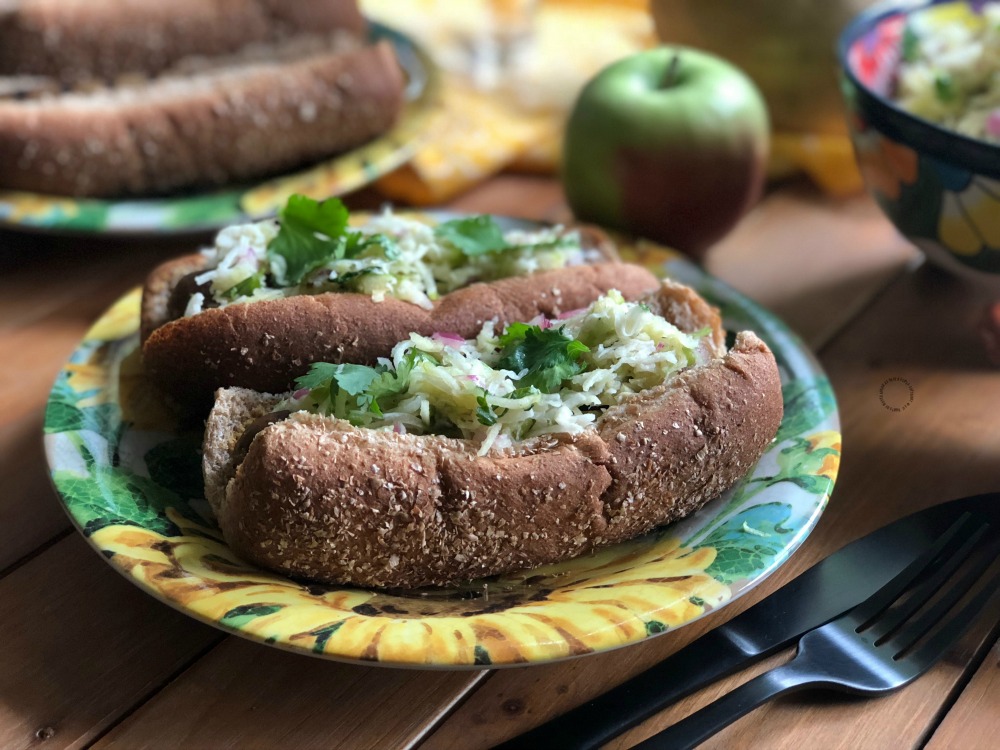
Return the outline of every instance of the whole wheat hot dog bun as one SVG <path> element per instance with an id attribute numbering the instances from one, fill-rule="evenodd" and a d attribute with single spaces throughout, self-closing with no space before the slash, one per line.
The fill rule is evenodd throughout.
<path id="1" fill-rule="evenodd" d="M 0 96 L 0 188 L 91 197 L 157 194 L 195 185 L 220 185 L 279 172 L 361 145 L 387 130 L 398 118 L 404 103 L 405 78 L 389 42 L 365 45 L 351 35 L 329 37 L 298 37 L 269 48 L 248 51 L 232 57 L 188 64 L 151 80 L 65 93 L 45 93 L 32 97 Z"/>
<path id="2" fill-rule="evenodd" d="M 239 389 L 221 390 L 207 424 L 204 451 L 205 490 L 228 543 L 239 555 L 261 566 L 309 579 L 366 586 L 410 587 L 448 584 L 561 560 L 629 538 L 694 512 L 750 470 L 774 436 L 782 416 L 781 383 L 773 354 L 752 332 L 738 333 L 733 349 L 725 353 L 718 316 L 688 288 L 667 281 L 647 302 L 663 315 L 680 314 L 679 327 L 714 327 L 706 343 L 716 355 L 709 361 L 607 410 L 592 429 L 574 437 L 527 441 L 514 450 L 479 457 L 469 441 L 363 429 L 334 418 L 298 413 L 264 428 L 252 440 L 244 458 L 234 450 L 247 424 L 272 410 L 281 397 Z"/>
<path id="3" fill-rule="evenodd" d="M 323 34 L 339 30 L 362 36 L 368 28 L 354 0 L 312 0 L 303 3 L 284 0 L 169 0 L 163 3 L 150 0 L 0 0 L 0 76 L 48 77 L 68 86 L 91 78 L 112 82 L 124 74 L 137 73 L 155 76 L 188 56 L 213 56 L 233 53 L 249 44 L 278 42 L 300 34 Z"/>
<path id="4" fill-rule="evenodd" d="M 149 377 L 183 406 L 195 409 L 209 403 L 216 388 L 234 385 L 272 393 L 286 390 L 317 361 L 375 364 L 378 357 L 388 356 L 393 346 L 412 332 L 428 335 L 444 331 L 471 338 L 487 320 L 496 319 L 500 324 L 531 319 L 540 314 L 550 316 L 585 307 L 610 289 L 618 289 L 628 299 L 635 299 L 659 285 L 657 279 L 643 267 L 619 263 L 599 263 L 474 284 L 442 296 L 430 311 L 392 297 L 376 303 L 369 295 L 354 293 L 326 293 L 207 309 L 193 316 L 172 321 L 152 330 L 142 347 L 144 368 Z M 158 308 L 159 301 L 146 307 Z"/>

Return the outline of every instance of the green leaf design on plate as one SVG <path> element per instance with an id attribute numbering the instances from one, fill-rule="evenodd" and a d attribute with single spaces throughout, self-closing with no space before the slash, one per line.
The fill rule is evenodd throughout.
<path id="1" fill-rule="evenodd" d="M 145 454 L 144 460 L 151 479 L 160 485 L 176 493 L 182 497 L 200 499 L 205 494 L 201 466 L 201 435 L 197 433 L 190 433 L 156 445 Z"/>
<path id="2" fill-rule="evenodd" d="M 79 402 L 97 394 L 97 389 L 77 392 L 73 389 L 65 372 L 61 372 L 52 389 L 52 393 L 45 411 L 45 433 L 64 432 L 73 432 L 81 430 L 89 430 L 112 438 L 114 429 L 118 426 L 120 410 L 117 404 L 106 403 L 80 408 Z"/>
<path id="3" fill-rule="evenodd" d="M 180 536 L 180 530 L 165 514 L 165 508 L 181 506 L 182 501 L 178 495 L 146 477 L 136 475 L 122 468 L 93 464 L 89 475 L 82 475 L 62 470 L 53 472 L 53 481 L 74 517 L 88 536 L 105 527 L 120 524 L 137 526 L 168 536 Z"/>
<path id="4" fill-rule="evenodd" d="M 650 620 L 645 623 L 645 628 L 647 636 L 657 635 L 664 632 L 669 628 L 663 622 L 655 620 Z"/>
<path id="5" fill-rule="evenodd" d="M 234 223 L 238 221 L 242 213 L 239 204 L 240 193 L 231 191 L 223 193 L 199 196 L 176 201 L 170 206 L 165 218 L 166 227 L 179 227 L 188 228 L 203 225 L 216 225 L 222 223 Z"/>
<path id="6" fill-rule="evenodd" d="M 777 433 L 775 440 L 780 443 L 794 436 L 803 434 L 814 429 L 824 421 L 836 408 L 835 398 L 829 381 L 824 378 L 809 380 L 795 380 L 783 386 L 783 398 L 785 406 L 785 415 Z"/>
<path id="7" fill-rule="evenodd" d="M 315 636 L 316 640 L 312 649 L 314 653 L 320 654 L 324 652 L 326 645 L 329 640 L 343 624 L 346 620 L 342 620 L 332 624 L 309 632 L 309 635 Z"/>
<path id="8" fill-rule="evenodd" d="M 46 409 L 44 433 L 54 433 L 87 430 L 106 436 L 112 439 L 120 421 L 120 408 L 114 403 L 101 404 L 81 409 L 70 403 L 58 401 L 51 401 Z"/>
<path id="9" fill-rule="evenodd" d="M 283 605 L 269 604 L 249 604 L 235 607 L 227 612 L 223 616 L 221 620 L 222 625 L 236 629 L 241 629 L 249 623 L 253 619 L 273 614 L 283 609 Z"/>
<path id="10" fill-rule="evenodd" d="M 74 404 L 63 401 L 50 401 L 47 407 L 44 420 L 45 424 L 44 429 L 45 433 L 56 433 L 81 430 L 84 419 L 82 412 Z"/>
<path id="11" fill-rule="evenodd" d="M 715 547 L 717 557 L 706 570 L 708 574 L 729 585 L 738 580 L 748 578 L 770 566 L 778 555 L 787 547 L 789 536 L 795 533 L 794 527 L 785 525 L 791 516 L 791 505 L 784 503 L 773 502 L 754 506 L 736 515 L 713 530 L 697 547 Z"/>
<path id="12" fill-rule="evenodd" d="M 769 486 L 781 481 L 791 481 L 814 495 L 832 491 L 833 481 L 821 473 L 827 457 L 840 455 L 838 451 L 832 448 L 814 445 L 807 439 L 799 437 L 780 451 L 776 459 L 780 470 L 778 474 L 767 478 Z"/>
<path id="13" fill-rule="evenodd" d="M 488 650 L 481 645 L 477 644 L 474 648 L 474 665 L 491 665 L 492 663 Z"/>
<path id="14" fill-rule="evenodd" d="M 104 403 L 80 408 L 79 403 L 83 400 L 89 398 L 97 393 L 97 389 L 80 392 L 74 390 L 68 381 L 67 375 L 64 371 L 58 378 L 46 409 L 43 431 L 47 434 L 86 430 L 106 436 L 110 439 L 114 438 L 120 422 L 120 407 L 114 403 Z"/>
<path id="15" fill-rule="evenodd" d="M 107 222 L 109 206 L 105 201 L 82 201 L 74 202 L 66 209 L 67 201 L 56 199 L 48 202 L 44 209 L 40 211 L 33 211 L 21 221 L 25 224 L 44 227 L 56 225 L 68 229 L 103 229 Z"/>

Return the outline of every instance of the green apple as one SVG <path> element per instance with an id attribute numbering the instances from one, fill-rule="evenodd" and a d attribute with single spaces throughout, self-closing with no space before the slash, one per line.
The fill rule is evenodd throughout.
<path id="1" fill-rule="evenodd" d="M 629 56 L 603 69 L 581 91 L 568 122 L 564 146 L 562 180 L 569 203 L 577 218 L 637 234 L 669 245 L 699 259 L 710 245 L 723 236 L 758 198 L 763 187 L 769 143 L 769 122 L 763 98 L 747 76 L 722 59 L 685 47 L 660 47 Z"/>

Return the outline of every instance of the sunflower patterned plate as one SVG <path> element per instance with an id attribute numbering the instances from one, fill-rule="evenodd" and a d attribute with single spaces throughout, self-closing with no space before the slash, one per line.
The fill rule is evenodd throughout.
<path id="1" fill-rule="evenodd" d="M 753 329 L 769 343 L 777 358 L 783 381 L 785 416 L 775 440 L 750 475 L 691 517 L 633 540 L 566 562 L 477 581 L 449 589 L 376 590 L 309 584 L 261 570 L 238 559 L 225 544 L 202 493 L 198 433 L 179 430 L 142 378 L 139 357 L 139 289 L 129 293 L 97 320 L 56 380 L 45 415 L 45 444 L 52 479 L 67 511 L 83 535 L 111 565 L 150 594 L 204 622 L 254 640 L 310 655 L 384 665 L 452 668 L 540 663 L 614 649 L 680 627 L 728 604 L 758 584 L 786 560 L 815 526 L 833 488 L 840 460 L 839 422 L 830 383 L 803 344 L 775 317 L 678 256 L 651 244 L 623 245 L 623 256 L 693 286 L 722 310 L 727 330 Z"/>
<path id="2" fill-rule="evenodd" d="M 369 143 L 298 171 L 254 183 L 205 192 L 180 194 L 165 197 L 111 200 L 85 199 L 0 190 L 0 226 L 53 233 L 91 233 L 107 235 L 180 234 L 202 232 L 275 214 L 291 194 L 298 193 L 319 199 L 343 194 L 370 183 L 408 161 L 416 150 L 425 128 L 427 118 L 437 105 L 440 90 L 439 71 L 424 50 L 403 33 L 372 22 L 372 40 L 387 39 L 392 42 L 408 78 L 407 101 L 400 119 L 392 129 Z"/>

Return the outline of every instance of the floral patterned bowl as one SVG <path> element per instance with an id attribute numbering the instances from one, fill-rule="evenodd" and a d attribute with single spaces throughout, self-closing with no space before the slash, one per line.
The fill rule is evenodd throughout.
<path id="1" fill-rule="evenodd" d="M 1000 147 L 949 130 L 904 111 L 890 98 L 907 24 L 976 23 L 982 0 L 963 2 L 932 0 L 917 2 L 902 0 L 889 4 L 881 3 L 856 17 L 841 34 L 838 51 L 841 68 L 842 86 L 856 156 L 868 189 L 897 229 L 924 252 L 929 260 L 954 273 L 985 282 L 1000 290 Z"/>

